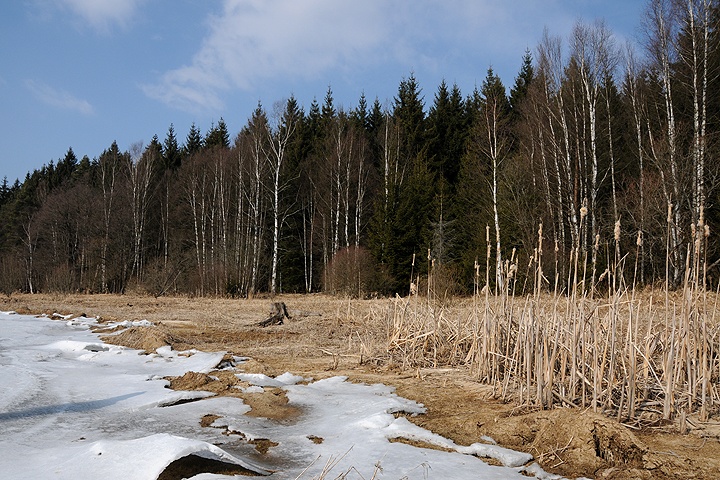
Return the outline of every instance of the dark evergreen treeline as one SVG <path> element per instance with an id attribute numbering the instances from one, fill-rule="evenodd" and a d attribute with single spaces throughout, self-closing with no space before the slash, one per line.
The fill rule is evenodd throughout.
<path id="1" fill-rule="evenodd" d="M 490 68 L 481 85 L 467 95 L 443 82 L 428 100 L 413 75 L 402 80 L 390 106 L 361 97 L 352 110 L 336 105 L 331 89 L 306 110 L 292 97 L 269 111 L 259 104 L 239 133 L 232 138 L 223 119 L 203 134 L 194 124 L 182 140 L 171 125 L 165 136 L 122 152 L 115 142 L 97 157 L 78 159 L 72 149 L 61 159 L 27 175 L 24 182 L 0 186 L 0 284 L 3 290 L 120 292 L 137 287 L 156 294 L 179 293 L 247 296 L 256 293 L 334 291 L 365 294 L 408 291 L 411 277 L 422 277 L 432 268 L 435 284 L 462 294 L 487 281 L 492 288 L 505 286 L 509 277 L 521 280 L 529 258 L 542 256 L 548 287 L 562 289 L 581 268 L 587 285 L 597 285 L 611 260 L 622 259 L 626 279 L 646 284 L 667 278 L 676 286 L 700 255 L 710 277 L 715 276 L 720 254 L 707 225 L 717 225 L 720 215 L 717 199 L 720 63 L 717 1 L 652 0 L 643 21 L 648 40 L 642 56 L 617 45 L 604 23 L 577 24 L 568 40 L 545 34 L 534 55 L 526 52 L 510 92 Z M 707 250 L 690 248 L 709 234 Z"/>

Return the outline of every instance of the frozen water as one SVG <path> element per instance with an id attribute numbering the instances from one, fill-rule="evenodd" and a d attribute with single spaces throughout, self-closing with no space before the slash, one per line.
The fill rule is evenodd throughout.
<path id="1" fill-rule="evenodd" d="M 536 465 L 524 467 L 533 457 L 484 442 L 464 447 L 409 422 L 405 416 L 424 413 L 424 406 L 396 395 L 390 386 L 349 383 L 343 376 L 316 381 L 288 373 L 275 378 L 238 371 L 236 375 L 255 386 L 245 390 L 260 392 L 265 387 L 283 388 L 290 404 L 302 413 L 295 419 L 279 421 L 248 416 L 249 407 L 237 398 L 215 397 L 209 392 L 186 392 L 169 390 L 166 376 L 179 376 L 189 371 L 210 373 L 222 360 L 225 352 L 208 353 L 194 350 L 179 353 L 166 346 L 149 355 L 127 348 L 103 343 L 88 329 L 95 319 L 76 318 L 60 321 L 5 312 L 0 313 L 0 467 L 4 479 L 48 478 L 53 479 L 102 478 L 106 480 L 155 479 L 171 462 L 191 454 L 236 465 L 278 479 L 315 478 L 330 470 L 329 479 L 347 473 L 347 478 L 383 478 L 524 479 L 523 470 L 540 478 L 551 478 Z M 258 454 L 252 442 L 266 439 L 272 447 L 265 455 Z M 414 440 L 445 449 L 420 448 L 391 440 Z M 210 413 L 217 418 L 210 428 L 200 426 L 200 419 Z M 505 467 L 490 466 L 477 457 L 490 457 L 499 460 Z M 230 478 L 203 472 L 194 479 Z M 120 327 L 136 326 L 119 322 Z"/>

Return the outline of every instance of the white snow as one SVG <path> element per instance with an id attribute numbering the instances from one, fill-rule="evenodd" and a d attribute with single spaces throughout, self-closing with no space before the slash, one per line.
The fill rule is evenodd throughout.
<path id="1" fill-rule="evenodd" d="M 342 376 L 315 381 L 288 373 L 275 377 L 246 373 L 236 366 L 238 377 L 252 385 L 245 392 L 262 392 L 264 387 L 284 388 L 290 405 L 299 408 L 299 417 L 280 421 L 245 415 L 251 409 L 238 398 L 212 396 L 211 392 L 187 392 L 168 390 L 166 376 L 179 376 L 189 371 L 210 373 L 222 360 L 225 352 L 175 351 L 166 346 L 148 355 L 132 349 L 103 343 L 88 328 L 97 320 L 80 317 L 65 322 L 0 311 L 0 470 L 3 479 L 60 479 L 101 478 L 105 480 L 156 479 L 171 462 L 191 454 L 238 465 L 270 478 L 287 479 L 336 478 L 346 473 L 348 479 L 372 478 L 503 479 L 526 479 L 522 472 L 541 478 L 557 478 L 542 471 L 530 455 L 503 448 L 481 440 L 469 446 L 462 446 L 409 422 L 406 417 L 424 413 L 424 406 L 396 395 L 390 386 L 350 383 Z M 249 441 L 265 439 L 278 444 L 262 456 Z M 397 439 L 416 440 L 445 450 L 421 448 L 393 441 Z M 233 477 L 198 472 L 194 480 L 207 480 Z M 210 427 L 200 427 L 200 419 L 208 413 L 218 417 Z M 498 459 L 505 467 L 489 466 L 478 457 Z"/>

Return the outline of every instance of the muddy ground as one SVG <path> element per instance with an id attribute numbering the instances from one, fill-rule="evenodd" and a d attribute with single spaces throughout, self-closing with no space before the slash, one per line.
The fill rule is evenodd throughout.
<path id="1" fill-rule="evenodd" d="M 449 368 L 404 370 L 387 356 L 385 349 L 388 328 L 383 313 L 390 307 L 387 300 L 348 300 L 321 295 L 281 296 L 272 300 L 285 302 L 292 317 L 281 324 L 262 328 L 256 324 L 269 317 L 271 300 L 266 297 L 247 300 L 177 297 L 157 298 L 140 295 L 13 295 L 0 298 L 0 310 L 22 313 L 70 314 L 100 317 L 102 321 L 150 320 L 156 327 L 136 327 L 106 340 L 149 351 L 167 344 L 178 350 L 193 348 L 208 351 L 224 351 L 251 358 L 242 367 L 244 371 L 277 375 L 287 371 L 316 379 L 345 374 L 353 381 L 393 385 L 401 396 L 420 402 L 427 407 L 427 413 L 410 419 L 419 425 L 464 445 L 476 442 L 485 434 L 503 446 L 533 454 L 545 470 L 571 478 L 581 477 L 623 479 L 720 479 L 720 418 L 703 424 L 693 423 L 688 434 L 680 435 L 674 423 L 636 430 L 591 411 L 563 408 L 539 411 L 493 398 L 492 389 L 476 382 L 469 371 L 461 368 Z M 298 414 L 287 403 L 281 390 L 258 396 L 246 393 L 243 398 L 258 416 L 285 418 Z M 237 380 L 232 376 L 210 380 L 198 374 L 175 379 L 175 388 L 199 388 L 220 393 L 239 390 L 227 388 Z M 258 450 L 272 448 L 272 444 L 258 445 Z"/>

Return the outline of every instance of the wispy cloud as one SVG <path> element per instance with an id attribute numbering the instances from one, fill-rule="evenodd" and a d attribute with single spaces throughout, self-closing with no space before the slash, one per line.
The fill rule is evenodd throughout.
<path id="1" fill-rule="evenodd" d="M 225 0 L 221 13 L 209 16 L 206 22 L 210 32 L 189 64 L 166 72 L 153 84 L 142 87 L 147 96 L 186 110 L 221 107 L 223 91 L 236 88 L 250 91 L 266 80 L 282 76 L 303 79 L 319 78 L 330 69 L 352 69 L 369 61 L 388 37 L 389 25 L 383 16 L 384 4 L 381 0 L 370 0 L 362 2 L 338 2 L 334 0 L 277 0 L 272 2 L 259 0 Z"/>
<path id="2" fill-rule="evenodd" d="M 423 71 L 442 76 L 451 65 L 466 64 L 469 72 L 480 72 L 482 78 L 488 67 L 512 60 L 518 69 L 526 48 L 532 48 L 539 39 L 544 25 L 567 31 L 574 20 L 570 0 L 519 0 L 511 2 L 504 0 L 366 0 L 359 2 L 328 0 L 223 0 L 222 9 L 204 20 L 209 32 L 188 63 L 160 74 L 155 82 L 141 86 L 147 96 L 179 109 L 196 112 L 221 109 L 228 92 L 236 89 L 252 92 L 266 82 L 280 79 L 302 81 L 327 78 L 329 73 L 351 77 L 373 71 Z"/>
<path id="3" fill-rule="evenodd" d="M 68 110 L 75 111 L 84 115 L 94 115 L 94 109 L 90 103 L 85 100 L 76 97 L 67 91 L 56 89 L 42 82 L 28 79 L 25 83 L 26 86 L 38 100 L 48 105 L 58 108 Z"/>
<path id="4" fill-rule="evenodd" d="M 125 27 L 137 11 L 139 5 L 147 0 L 55 0 L 56 4 L 61 8 L 69 10 L 83 21 L 88 23 L 90 26 L 99 31 L 106 32 L 114 25 Z"/>

